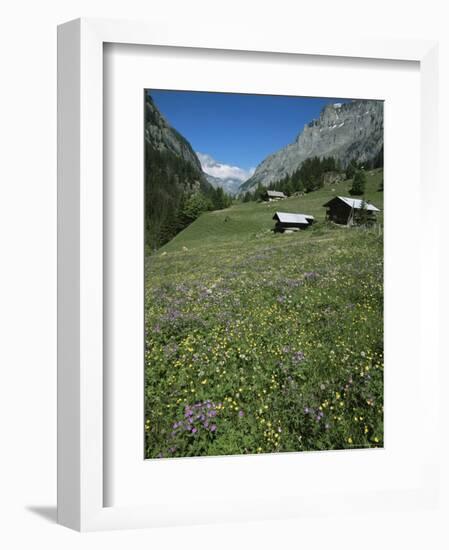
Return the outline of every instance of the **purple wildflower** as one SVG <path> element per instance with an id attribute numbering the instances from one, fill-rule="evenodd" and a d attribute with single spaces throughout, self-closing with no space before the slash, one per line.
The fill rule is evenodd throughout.
<path id="1" fill-rule="evenodd" d="M 304 353 L 300 351 L 298 351 L 294 353 L 292 357 L 292 361 L 296 364 L 297 364 L 304 360 Z"/>

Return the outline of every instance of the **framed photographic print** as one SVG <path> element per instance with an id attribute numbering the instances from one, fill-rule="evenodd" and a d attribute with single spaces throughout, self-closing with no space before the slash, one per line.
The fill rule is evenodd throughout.
<path id="1" fill-rule="evenodd" d="M 418 508 L 435 502 L 438 489 L 433 467 L 438 461 L 436 446 L 437 336 L 428 321 L 437 311 L 436 257 L 428 238 L 436 228 L 431 212 L 435 182 L 436 118 L 433 81 L 437 69 L 434 43 L 369 41 L 352 44 L 333 40 L 318 44 L 312 40 L 270 43 L 256 36 L 225 40 L 215 35 L 194 43 L 180 28 L 163 29 L 140 23 L 80 20 L 59 27 L 59 195 L 58 516 L 61 524 L 85 530 L 317 515 L 363 507 L 369 512 L 391 507 Z M 430 434 L 426 446 L 411 446 L 418 429 Z"/>

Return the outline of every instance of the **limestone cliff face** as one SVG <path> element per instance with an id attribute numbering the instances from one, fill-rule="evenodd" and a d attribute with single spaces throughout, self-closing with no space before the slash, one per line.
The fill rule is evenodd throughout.
<path id="1" fill-rule="evenodd" d="M 298 169 L 306 159 L 314 156 L 323 157 L 333 157 L 339 160 L 343 168 L 352 160 L 359 162 L 367 162 L 375 158 L 383 147 L 383 102 L 371 100 L 355 100 L 349 103 L 339 104 L 330 104 L 323 108 L 319 118 L 307 124 L 297 137 L 295 141 L 266 158 L 256 169 L 254 175 L 241 185 L 241 191 L 252 189 L 260 183 L 266 186 L 273 182 L 281 179 Z"/>

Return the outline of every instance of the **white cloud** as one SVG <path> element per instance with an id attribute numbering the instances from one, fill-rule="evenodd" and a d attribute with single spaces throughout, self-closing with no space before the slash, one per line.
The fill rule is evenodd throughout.
<path id="1" fill-rule="evenodd" d="M 247 180 L 254 172 L 256 168 L 251 168 L 248 170 L 235 166 L 224 164 L 217 161 L 211 156 L 207 154 L 196 152 L 202 166 L 204 172 L 212 176 L 225 179 L 230 178 L 236 179 L 243 182 Z"/>

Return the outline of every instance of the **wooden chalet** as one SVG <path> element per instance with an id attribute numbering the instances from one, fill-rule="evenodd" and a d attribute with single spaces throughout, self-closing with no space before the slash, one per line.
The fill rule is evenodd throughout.
<path id="1" fill-rule="evenodd" d="M 263 196 L 264 200 L 271 202 L 272 201 L 276 201 L 287 198 L 285 194 L 284 193 L 280 191 L 270 190 L 266 190 Z"/>
<path id="2" fill-rule="evenodd" d="M 294 213 L 276 212 L 273 217 L 276 222 L 274 230 L 277 232 L 293 231 L 297 231 L 300 229 L 305 229 L 314 222 L 314 217 L 310 215 L 307 215 L 299 213 Z"/>
<path id="3" fill-rule="evenodd" d="M 361 199 L 337 196 L 326 203 L 322 206 L 327 208 L 326 219 L 339 224 L 350 225 L 357 224 L 364 210 L 365 220 L 371 223 L 376 220 L 376 214 L 381 211 L 372 204 Z"/>

